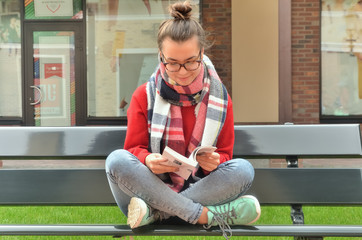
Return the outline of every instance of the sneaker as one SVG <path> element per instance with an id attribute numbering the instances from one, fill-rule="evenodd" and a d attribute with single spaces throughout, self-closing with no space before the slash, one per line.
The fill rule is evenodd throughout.
<path id="1" fill-rule="evenodd" d="M 209 228 L 212 226 L 216 226 L 218 225 L 223 233 L 223 236 L 227 239 L 232 235 L 230 225 L 247 225 L 251 224 L 255 222 L 259 219 L 261 212 L 260 204 L 257 199 L 253 196 L 249 195 L 245 195 L 238 198 L 228 203 L 216 206 L 206 206 L 208 209 L 208 223 L 204 228 Z"/>
<path id="2" fill-rule="evenodd" d="M 142 199 L 136 197 L 132 197 L 129 205 L 128 206 L 128 216 L 127 223 L 131 228 L 135 228 L 139 227 L 153 223 L 156 219 L 154 212 L 151 207 L 146 204 Z"/>

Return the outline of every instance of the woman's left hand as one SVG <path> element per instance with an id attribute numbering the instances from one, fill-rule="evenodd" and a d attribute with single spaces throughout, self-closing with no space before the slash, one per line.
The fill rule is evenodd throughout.
<path id="1" fill-rule="evenodd" d="M 220 163 L 220 155 L 216 152 L 212 152 L 214 153 L 203 153 L 196 156 L 196 158 L 198 162 L 200 167 L 205 170 L 210 172 L 216 169 Z"/>

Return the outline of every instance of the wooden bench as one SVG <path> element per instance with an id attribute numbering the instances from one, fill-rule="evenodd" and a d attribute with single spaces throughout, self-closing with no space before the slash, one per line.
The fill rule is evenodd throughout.
<path id="1" fill-rule="evenodd" d="M 333 236 L 362 237 L 362 225 L 347 226 L 341 225 L 304 225 L 302 205 L 353 206 L 362 204 L 362 186 L 361 169 L 343 168 L 345 169 L 298 168 L 298 158 L 360 158 L 362 154 L 361 145 L 360 128 L 358 124 L 344 124 L 340 125 L 271 125 L 235 126 L 236 139 L 234 151 L 235 157 L 254 158 L 284 158 L 288 164 L 288 168 L 256 168 L 255 180 L 249 193 L 255 195 L 263 205 L 292 205 L 291 213 L 293 225 L 274 225 L 232 226 L 233 236 L 280 236 L 313 237 Z M 0 205 L 115 205 L 114 200 L 109 188 L 104 169 L 0 169 Z M 0 159 L 12 160 L 17 159 L 104 159 L 114 149 L 122 148 L 127 127 L 0 127 Z M 197 236 L 201 235 L 220 236 L 222 232 L 216 227 L 206 231 L 202 226 L 184 225 L 152 225 L 132 231 L 127 225 L 91 225 L 0 225 L 0 235 L 108 235 L 116 237 L 131 235 L 154 235 L 159 236 L 186 235 Z"/>

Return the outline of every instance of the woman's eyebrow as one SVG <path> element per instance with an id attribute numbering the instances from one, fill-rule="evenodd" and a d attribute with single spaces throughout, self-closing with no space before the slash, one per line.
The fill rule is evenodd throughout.
<path id="1" fill-rule="evenodd" d="M 194 58 L 197 58 L 197 56 L 194 56 L 190 57 L 184 60 L 184 62 L 190 60 Z M 179 60 L 171 58 L 167 58 L 167 60 L 174 61 L 176 62 L 179 61 Z"/>

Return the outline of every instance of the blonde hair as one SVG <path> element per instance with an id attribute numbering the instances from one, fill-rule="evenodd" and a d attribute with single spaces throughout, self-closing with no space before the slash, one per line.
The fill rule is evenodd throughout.
<path id="1" fill-rule="evenodd" d="M 205 49 L 209 47 L 207 40 L 207 35 L 205 31 L 202 27 L 200 23 L 192 16 L 192 7 L 189 1 L 182 2 L 177 2 L 169 6 L 169 12 L 172 18 L 162 22 L 159 28 L 158 35 L 158 41 L 157 39 L 159 49 L 162 50 L 162 45 L 164 40 L 168 37 L 172 40 L 178 42 L 182 42 L 186 41 L 190 39 L 194 36 L 197 36 L 198 38 L 200 49 Z"/>

